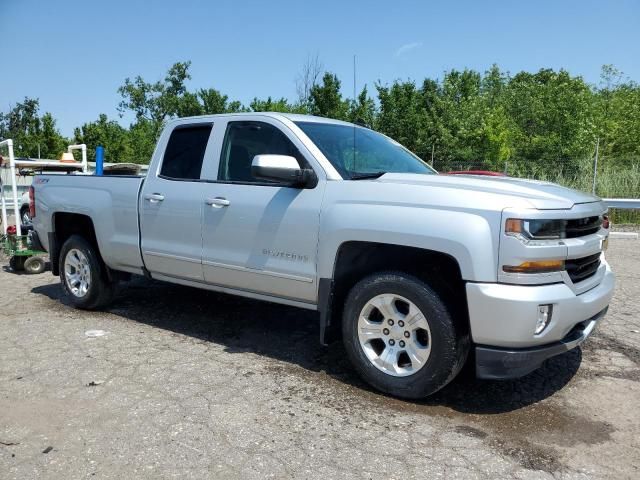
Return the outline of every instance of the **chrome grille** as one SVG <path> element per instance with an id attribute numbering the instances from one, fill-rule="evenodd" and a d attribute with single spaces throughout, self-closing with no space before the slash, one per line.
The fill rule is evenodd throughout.
<path id="1" fill-rule="evenodd" d="M 565 230 L 566 238 L 574 238 L 594 234 L 600 230 L 602 223 L 602 216 L 593 216 L 577 219 L 567 220 Z"/>

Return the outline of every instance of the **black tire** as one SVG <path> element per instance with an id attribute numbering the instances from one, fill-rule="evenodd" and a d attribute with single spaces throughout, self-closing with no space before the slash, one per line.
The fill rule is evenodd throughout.
<path id="1" fill-rule="evenodd" d="M 32 221 L 29 211 L 29 207 L 22 207 L 20 211 L 20 220 L 22 225 L 31 225 Z"/>
<path id="2" fill-rule="evenodd" d="M 15 272 L 22 271 L 24 270 L 24 265 L 26 257 L 24 256 L 12 256 L 10 259 L 9 264 L 10 268 Z"/>
<path id="3" fill-rule="evenodd" d="M 106 268 L 94 247 L 82 237 L 77 235 L 71 235 L 64 243 L 60 251 L 59 264 L 60 279 L 64 290 L 67 297 L 75 308 L 89 310 L 94 310 L 102 308 L 106 306 L 112 301 L 114 293 L 115 287 L 114 283 L 109 280 L 106 274 Z M 65 263 L 67 256 L 74 249 L 80 251 L 87 259 L 91 281 L 85 294 L 81 296 L 74 294 L 65 276 Z"/>
<path id="4" fill-rule="evenodd" d="M 458 373 L 465 363 L 469 347 L 469 337 L 463 324 L 455 321 L 446 305 L 430 286 L 413 276 L 400 272 L 382 272 L 365 278 L 352 288 L 346 299 L 342 322 L 343 340 L 349 359 L 363 379 L 378 390 L 399 397 L 409 399 L 419 399 L 429 396 L 447 385 Z M 394 376 L 379 369 L 367 357 L 358 337 L 358 317 L 368 301 L 383 293 L 402 296 L 418 307 L 427 321 L 429 326 L 431 351 L 424 365 L 414 373 L 407 376 Z"/>
<path id="5" fill-rule="evenodd" d="M 39 274 L 44 272 L 45 268 L 45 262 L 43 258 L 38 256 L 33 256 L 26 259 L 24 263 L 24 269 L 26 273 L 31 274 Z"/>

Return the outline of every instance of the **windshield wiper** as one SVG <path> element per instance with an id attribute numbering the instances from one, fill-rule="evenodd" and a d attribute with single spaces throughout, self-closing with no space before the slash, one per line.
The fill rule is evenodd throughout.
<path id="1" fill-rule="evenodd" d="M 352 180 L 373 179 L 378 178 L 387 173 L 389 173 L 384 171 L 380 171 L 378 172 L 377 172 L 358 174 L 353 175 L 349 178 Z"/>

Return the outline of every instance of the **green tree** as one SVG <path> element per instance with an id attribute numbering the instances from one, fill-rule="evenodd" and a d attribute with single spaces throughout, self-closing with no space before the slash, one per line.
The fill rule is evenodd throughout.
<path id="1" fill-rule="evenodd" d="M 492 109 L 487 112 L 482 124 L 482 129 L 480 133 L 480 143 L 481 155 L 482 159 L 491 169 L 500 171 L 504 170 L 507 162 L 512 157 L 514 152 L 513 142 L 513 125 L 503 107 L 499 106 Z"/>
<path id="2" fill-rule="evenodd" d="M 39 100 L 25 97 L 23 102 L 19 102 L 7 113 L 2 116 L 0 123 L 0 135 L 3 139 L 8 138 L 13 139 L 15 155 L 19 156 L 34 157 L 38 157 L 38 145 L 41 132 L 41 121 L 38 113 L 39 107 Z"/>
<path id="3" fill-rule="evenodd" d="M 78 143 L 83 143 L 87 145 L 87 154 L 89 161 L 95 161 L 95 148 L 100 145 L 105 149 L 105 162 L 129 162 L 133 161 L 132 150 L 130 143 L 130 133 L 117 122 L 114 120 L 109 120 L 106 114 L 100 114 L 97 121 L 86 123 L 74 130 L 74 141 Z"/>
<path id="4" fill-rule="evenodd" d="M 611 65 L 603 65 L 600 84 L 595 93 L 596 134 L 600 141 L 600 150 L 603 156 L 612 156 L 618 158 L 623 163 L 629 163 L 640 155 L 640 99 L 640 86 L 634 82 L 623 79 L 624 74 Z"/>
<path id="5" fill-rule="evenodd" d="M 56 122 L 51 113 L 47 112 L 42 116 L 41 121 L 42 129 L 40 133 L 39 140 L 41 155 L 44 158 L 49 158 L 56 159 L 60 157 L 61 153 L 65 151 L 69 141 L 61 135 L 56 126 Z"/>
<path id="6" fill-rule="evenodd" d="M 348 120 L 349 101 L 343 99 L 340 90 L 341 83 L 335 74 L 327 72 L 323 75 L 322 84 L 316 84 L 311 87 L 309 97 L 310 111 L 313 115 L 342 120 Z"/>
<path id="7" fill-rule="evenodd" d="M 379 104 L 379 112 L 376 125 L 381 132 L 393 138 L 423 158 L 426 158 L 427 154 L 431 147 L 430 137 L 427 128 L 427 117 L 422 100 L 421 92 L 412 81 L 401 82 L 397 81 L 390 86 L 376 85 Z"/>
<path id="8" fill-rule="evenodd" d="M 512 118 L 516 126 L 516 153 L 518 157 L 531 160 L 568 162 L 590 156 L 593 149 L 595 139 L 593 126 L 592 91 L 581 77 L 572 77 L 565 70 L 555 71 L 548 69 L 543 69 L 534 74 L 523 72 L 516 75 L 508 85 L 505 102 L 508 115 Z"/>
<path id="9" fill-rule="evenodd" d="M 64 150 L 68 140 L 63 137 L 57 129 L 55 120 L 50 113 L 46 113 L 41 117 L 39 113 L 39 100 L 25 97 L 24 101 L 18 103 L 5 114 L 0 114 L 0 135 L 1 139 L 12 138 L 14 145 L 14 152 L 16 156 L 20 156 L 36 158 L 58 158 Z"/>
<path id="10" fill-rule="evenodd" d="M 305 111 L 304 107 L 298 104 L 291 104 L 284 98 L 273 100 L 270 96 L 265 100 L 261 100 L 257 98 L 253 99 L 249 106 L 250 110 L 256 112 L 271 112 L 294 113 L 304 113 Z"/>
<path id="11" fill-rule="evenodd" d="M 375 103 L 373 99 L 368 96 L 367 87 L 365 86 L 359 95 L 356 101 L 351 101 L 349 106 L 348 117 L 350 122 L 359 124 L 371 128 L 375 128 L 376 112 Z"/>
<path id="12" fill-rule="evenodd" d="M 231 101 L 230 103 L 228 96 L 223 94 L 217 90 L 212 88 L 207 89 L 202 89 L 198 91 L 198 96 L 202 105 L 202 114 L 212 114 L 235 113 L 240 112 L 244 110 L 241 103 L 237 101 Z"/>
<path id="13" fill-rule="evenodd" d="M 598 86 L 588 85 L 580 76 L 573 76 L 564 70 L 542 69 L 535 73 L 520 72 L 512 76 L 493 64 L 484 74 L 469 69 L 445 71 L 441 79 L 426 78 L 419 84 L 409 80 L 376 86 L 377 101 L 370 97 L 365 86 L 356 99 L 343 99 L 339 77 L 327 71 L 320 80 L 322 66 L 317 57 L 310 57 L 296 83 L 299 99 L 293 102 L 279 97 L 256 98 L 246 107 L 214 88 L 188 90 L 190 61 L 174 63 L 161 81 L 147 82 L 141 77 L 127 78 L 118 90 L 122 98 L 118 106 L 121 115 L 130 112 L 135 118 L 128 130 L 101 114 L 96 121 L 87 123 L 74 130 L 75 141 L 87 143 L 91 159 L 96 145 L 101 144 L 107 149 L 107 160 L 148 163 L 161 129 L 168 119 L 183 116 L 249 111 L 269 111 L 307 113 L 360 123 L 377 129 L 401 142 L 424 159 L 430 159 L 433 154 L 440 169 L 478 167 L 502 170 L 508 161 L 510 173 L 528 174 L 561 170 L 567 165 L 577 173 L 582 166 L 589 165 L 596 138 L 600 139 L 601 164 L 613 169 L 637 164 L 640 154 L 640 87 L 611 65 L 603 66 L 601 80 Z M 58 157 L 68 141 L 58 132 L 54 117 L 47 113 L 40 116 L 38 99 L 26 98 L 4 113 L 0 113 L 0 137 L 14 139 L 16 154 L 22 156 Z"/>
<path id="14" fill-rule="evenodd" d="M 149 164 L 151 160 L 156 144 L 156 127 L 153 122 L 145 119 L 141 119 L 130 126 L 129 133 L 129 143 L 131 151 L 131 156 L 129 161 L 132 163 L 145 164 Z"/>
<path id="15" fill-rule="evenodd" d="M 481 80 L 480 85 L 481 92 L 485 97 L 489 107 L 493 107 L 500 103 L 506 86 L 509 82 L 509 78 L 508 74 L 503 73 L 497 65 L 493 64 L 489 70 L 484 75 Z"/>
<path id="16" fill-rule="evenodd" d="M 185 84 L 191 77 L 188 71 L 191 61 L 174 63 L 163 80 L 152 83 L 147 82 L 139 75 L 132 80 L 126 77 L 124 84 L 118 89 L 118 93 L 123 97 L 117 108 L 122 116 L 126 111 L 132 111 L 138 122 L 144 120 L 148 122 L 144 128 L 151 127 L 154 137 L 158 136 L 166 120 L 177 116 L 197 114 L 201 113 L 202 109 L 195 95 L 188 92 Z"/>
<path id="17" fill-rule="evenodd" d="M 184 117 L 202 115 L 204 114 L 203 106 L 200 102 L 197 94 L 190 92 L 184 92 L 178 100 L 176 104 L 175 112 L 175 116 L 180 117 Z"/>
<path id="18" fill-rule="evenodd" d="M 633 160 L 637 163 L 640 153 L 640 87 L 632 81 L 619 87 L 611 99 L 611 109 L 610 107 L 611 118 L 614 120 L 606 137 L 607 140 L 604 153 L 622 160 L 628 164 Z"/>
<path id="19" fill-rule="evenodd" d="M 459 161 L 468 162 L 481 162 L 486 160 L 487 152 L 482 149 L 485 144 L 484 127 L 487 111 L 486 102 L 481 93 L 481 75 L 477 72 L 466 69 L 462 71 L 452 70 L 446 73 L 439 90 L 440 94 L 435 103 L 435 110 L 430 127 L 435 130 L 439 151 L 439 157 L 449 162 Z"/>

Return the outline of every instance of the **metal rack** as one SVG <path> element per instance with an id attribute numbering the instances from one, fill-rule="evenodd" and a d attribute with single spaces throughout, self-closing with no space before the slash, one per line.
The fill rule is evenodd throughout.
<path id="1" fill-rule="evenodd" d="M 57 171 L 64 171 L 68 172 L 78 170 L 87 173 L 87 149 L 86 144 L 70 145 L 67 150 L 69 154 L 76 150 L 81 150 L 82 162 L 65 162 L 56 160 L 26 159 L 16 159 L 14 155 L 12 138 L 0 142 L 0 147 L 6 145 L 8 150 L 10 175 L 12 186 L 12 192 L 14 212 L 16 223 L 16 234 L 19 238 L 22 234 L 20 216 L 20 206 L 18 198 L 16 175 L 18 169 Z M 7 223 L 7 208 L 4 193 L 4 185 L 0 183 L 0 195 L 3 232 L 6 236 L 8 226 Z"/>

